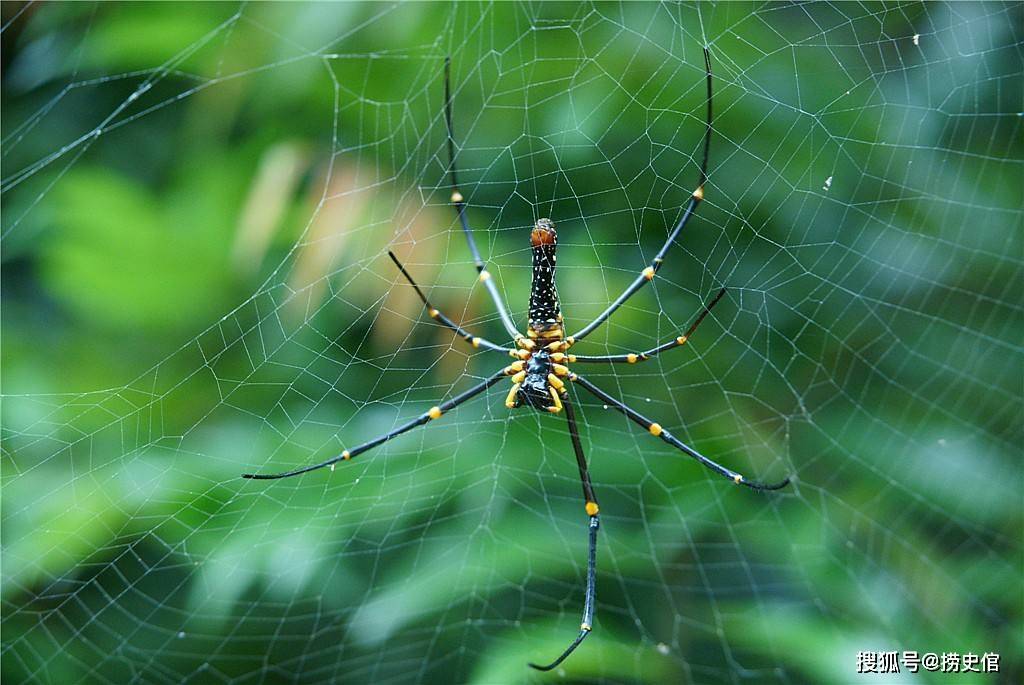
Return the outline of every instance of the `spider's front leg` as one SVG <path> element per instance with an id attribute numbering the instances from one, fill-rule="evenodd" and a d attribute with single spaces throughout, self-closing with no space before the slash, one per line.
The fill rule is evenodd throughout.
<path id="1" fill-rule="evenodd" d="M 586 460 L 579 437 L 576 419 L 573 407 L 564 388 L 561 388 L 554 393 L 561 396 L 561 403 L 564 408 L 570 435 L 578 465 L 585 503 L 585 510 L 589 518 L 588 531 L 588 558 L 585 595 L 583 613 L 579 633 L 562 654 L 548 665 L 528 664 L 533 668 L 542 671 L 550 671 L 563 662 L 582 642 L 593 631 L 596 600 L 596 565 L 597 535 L 600 527 L 599 508 L 593 489 Z"/>
<path id="2" fill-rule="evenodd" d="M 676 437 L 658 423 L 647 418 L 621 401 L 613 397 L 579 375 L 571 374 L 571 380 L 581 386 L 603 402 L 623 414 L 630 420 L 644 428 L 652 435 L 660 439 L 696 460 L 706 468 L 728 479 L 738 485 L 742 485 L 755 490 L 779 490 L 790 483 L 790 477 L 775 483 L 765 483 L 748 479 L 741 474 L 728 468 L 705 456 Z"/>

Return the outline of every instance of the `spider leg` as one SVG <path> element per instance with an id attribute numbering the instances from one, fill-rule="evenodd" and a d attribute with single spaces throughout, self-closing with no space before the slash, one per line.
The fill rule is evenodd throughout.
<path id="1" fill-rule="evenodd" d="M 701 454 L 681 441 L 657 423 L 653 422 L 578 375 L 569 377 L 575 382 L 610 406 L 621 412 L 632 421 L 642 426 L 652 434 L 695 459 L 708 469 L 739 484 L 743 485 L 756 490 L 777 490 L 786 486 L 790 481 L 789 477 L 777 483 L 769 484 L 748 480 L 742 475 L 723 466 Z"/>
<path id="2" fill-rule="evenodd" d="M 589 334 L 605 321 L 635 293 L 644 285 L 654 278 L 672 244 L 694 214 L 697 207 L 704 197 L 704 188 L 707 177 L 707 171 L 712 125 L 712 75 L 709 51 L 704 47 L 704 55 L 706 67 L 707 97 L 707 111 L 703 158 L 700 169 L 698 186 L 693 192 L 684 213 L 652 261 L 608 308 L 577 333 L 570 337 L 577 342 Z"/>
<path id="3" fill-rule="evenodd" d="M 585 502 L 585 510 L 589 518 L 589 531 L 587 577 L 583 615 L 579 633 L 564 652 L 550 664 L 543 666 L 529 662 L 532 668 L 542 671 L 550 671 L 564 661 L 592 631 L 596 599 L 596 560 L 597 536 L 600 525 L 598 504 L 592 486 L 585 455 L 579 437 L 575 414 L 567 393 L 562 398 L 571 438 L 579 469 Z"/>
<path id="4" fill-rule="evenodd" d="M 574 362 L 610 362 L 615 363 L 619 362 L 634 363 L 647 360 L 667 350 L 685 345 L 711 310 L 722 298 L 728 289 L 722 288 L 716 296 L 704 308 L 686 332 L 682 335 L 647 351 L 622 355 L 591 356 L 583 355 L 574 355 Z"/>
<path id="5" fill-rule="evenodd" d="M 502 347 L 481 337 L 475 336 L 455 323 L 436 308 L 432 306 L 420 288 L 393 252 L 389 251 L 389 255 L 400 271 L 414 289 L 426 308 L 429 315 L 446 327 L 454 331 L 464 340 L 476 348 L 482 347 L 486 349 L 506 353 L 513 352 L 510 348 Z"/>
<path id="6" fill-rule="evenodd" d="M 282 473 L 272 474 L 243 474 L 242 477 L 247 479 L 268 480 L 285 478 L 317 470 L 354 457 L 386 442 L 414 428 L 425 424 L 432 420 L 440 418 L 444 413 L 451 410 L 487 389 L 509 374 L 510 366 L 502 370 L 453 398 L 433 407 L 418 417 L 407 422 L 387 433 L 355 447 L 327 460 L 317 464 Z"/>
<path id="7" fill-rule="evenodd" d="M 463 195 L 459 190 L 455 160 L 455 145 L 454 140 L 450 78 L 450 57 L 446 57 L 444 73 L 445 87 L 445 117 L 447 132 L 447 145 L 449 157 L 449 168 L 452 192 L 451 201 L 454 206 L 478 273 L 478 277 L 490 294 L 505 329 L 513 339 L 521 338 L 522 334 L 518 332 L 514 324 L 490 273 L 486 269 L 474 240 L 465 212 L 466 206 Z"/>

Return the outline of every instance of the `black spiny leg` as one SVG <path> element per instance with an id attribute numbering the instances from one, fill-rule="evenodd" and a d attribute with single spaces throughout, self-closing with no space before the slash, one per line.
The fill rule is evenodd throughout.
<path id="1" fill-rule="evenodd" d="M 494 303 L 506 331 L 516 340 L 523 335 L 517 331 L 491 275 L 487 270 L 475 243 L 465 212 L 466 207 L 464 197 L 459 189 L 455 161 L 455 148 L 452 115 L 452 103 L 450 81 L 450 57 L 446 57 L 444 74 L 445 84 L 445 116 L 447 131 L 447 143 L 450 167 L 450 177 L 452 190 L 451 201 L 454 206 L 464 234 L 475 263 L 479 279 L 487 289 Z"/>
<path id="2" fill-rule="evenodd" d="M 589 517 L 589 534 L 587 574 L 584 607 L 579 634 L 559 657 L 546 666 L 529 663 L 530 667 L 543 671 L 549 671 L 556 667 L 566 659 L 592 631 L 596 597 L 596 560 L 597 536 L 600 525 L 599 508 L 592 487 L 586 460 L 579 437 L 577 425 L 573 407 L 566 393 L 562 398 L 571 438 L 579 469 L 585 502 L 585 509 Z"/>
<path id="3" fill-rule="evenodd" d="M 576 341 L 581 340 L 606 320 L 641 287 L 654 278 L 672 244 L 691 218 L 697 207 L 704 197 L 704 188 L 706 180 L 712 127 L 712 76 L 709 51 L 704 47 L 704 53 L 706 68 L 707 98 L 706 128 L 705 132 L 703 157 L 700 169 L 698 186 L 693 192 L 684 213 L 648 267 L 644 269 L 626 289 L 609 307 L 590 323 L 570 338 Z"/>
<path id="4" fill-rule="evenodd" d="M 738 484 L 757 490 L 778 490 L 787 485 L 790 481 L 788 477 L 782 481 L 772 484 L 768 484 L 748 480 L 740 474 L 724 467 L 701 454 L 681 441 L 657 423 L 650 420 L 578 375 L 574 375 L 569 378 L 610 406 L 621 412 L 632 421 L 647 429 L 650 433 L 695 459 L 708 469 Z"/>
<path id="5" fill-rule="evenodd" d="M 262 480 L 279 479 L 294 476 L 329 466 L 337 462 L 350 459 L 366 451 L 382 444 L 414 428 L 425 424 L 432 420 L 440 418 L 442 414 L 456 407 L 487 389 L 506 376 L 510 375 L 510 366 L 506 368 L 451 399 L 431 408 L 426 412 L 385 434 L 348 450 L 344 450 L 341 454 L 320 463 L 286 472 L 274 474 L 243 474 L 242 478 Z"/>
<path id="6" fill-rule="evenodd" d="M 581 355 L 574 355 L 574 362 L 618 362 L 635 363 L 647 360 L 667 350 L 682 346 L 688 341 L 711 310 L 721 299 L 728 289 L 722 288 L 712 301 L 706 305 L 686 333 L 670 341 L 649 350 L 643 352 L 620 355 L 593 356 Z"/>
<path id="7" fill-rule="evenodd" d="M 402 274 L 414 289 L 426 308 L 429 315 L 446 327 L 452 330 L 464 340 L 476 348 L 482 347 L 486 349 L 507 353 L 513 351 L 508 348 L 504 348 L 481 337 L 475 336 L 456 324 L 439 310 L 432 306 L 420 288 L 393 252 L 389 251 L 389 255 Z"/>

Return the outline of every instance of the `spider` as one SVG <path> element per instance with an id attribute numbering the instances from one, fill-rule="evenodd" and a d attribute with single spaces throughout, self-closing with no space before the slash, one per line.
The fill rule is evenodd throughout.
<path id="1" fill-rule="evenodd" d="M 398 258 L 389 251 L 391 259 L 419 297 L 429 316 L 454 332 L 472 347 L 509 355 L 516 360 L 478 384 L 387 433 L 317 464 L 278 474 L 243 474 L 248 479 L 279 479 L 299 475 L 351 459 L 406 432 L 435 420 L 509 376 L 512 383 L 504 403 L 510 410 L 526 405 L 544 413 L 564 413 L 580 476 L 588 525 L 588 559 L 583 614 L 579 632 L 560 656 L 546 665 L 528 664 L 535 669 L 547 672 L 562 663 L 592 631 L 595 611 L 597 534 L 600 526 L 599 507 L 580 440 L 575 412 L 566 383 L 578 385 L 658 438 L 691 457 L 710 470 L 738 484 L 757 490 L 778 490 L 789 484 L 789 477 L 773 485 L 750 480 L 708 458 L 662 427 L 573 371 L 569 365 L 579 363 L 639 363 L 671 349 L 683 347 L 727 290 L 723 288 L 705 305 L 685 333 L 651 349 L 622 355 L 589 356 L 572 354 L 568 351 L 602 324 L 636 292 L 655 277 L 671 245 L 692 217 L 704 196 L 712 126 L 712 75 L 709 51 L 705 48 L 707 112 L 699 181 L 683 213 L 652 261 L 600 315 L 573 335 L 566 336 L 555 283 L 557 236 L 554 223 L 548 218 L 538 219 L 530 234 L 533 269 L 526 336 L 517 330 L 500 294 L 479 253 L 467 219 L 465 199 L 458 187 L 452 115 L 449 57 L 444 62 L 445 101 L 444 105 L 452 203 L 473 257 L 480 282 L 486 287 L 514 347 L 505 347 L 471 333 L 434 307 Z"/>

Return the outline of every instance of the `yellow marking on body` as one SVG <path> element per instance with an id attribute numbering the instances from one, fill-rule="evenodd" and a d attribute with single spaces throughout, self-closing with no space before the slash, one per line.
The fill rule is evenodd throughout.
<path id="1" fill-rule="evenodd" d="M 471 343 L 474 348 L 478 348 L 480 346 L 481 338 L 477 337 L 473 337 L 471 340 Z"/>
<path id="2" fill-rule="evenodd" d="M 524 380 L 527 374 L 526 370 L 520 370 L 519 372 L 512 376 L 512 380 L 514 383 L 521 384 Z"/>
<path id="3" fill-rule="evenodd" d="M 688 339 L 688 336 L 684 335 L 677 337 L 676 342 L 680 345 L 682 345 L 686 343 Z"/>
<path id="4" fill-rule="evenodd" d="M 531 339 L 539 337 L 537 333 L 533 328 L 529 328 L 527 334 Z"/>
<path id="5" fill-rule="evenodd" d="M 436 419 L 440 418 L 442 414 L 442 410 L 437 406 L 429 408 L 428 415 L 430 419 Z"/>
<path id="6" fill-rule="evenodd" d="M 574 343 L 572 337 L 557 341 L 548 344 L 547 349 L 552 352 L 564 352 Z"/>
<path id="7" fill-rule="evenodd" d="M 590 516 L 594 516 L 598 514 L 599 510 L 599 507 L 597 503 L 592 501 L 587 501 L 585 507 L 586 513 Z"/>
<path id="8" fill-rule="evenodd" d="M 743 476 L 740 474 L 735 474 L 733 477 L 734 482 L 737 484 L 741 484 L 743 480 Z"/>
<path id="9" fill-rule="evenodd" d="M 347 460 L 351 459 L 351 455 L 349 451 L 348 450 L 344 450 L 341 455 L 343 460 Z"/>
<path id="10" fill-rule="evenodd" d="M 663 433 L 663 428 L 657 423 L 652 423 L 648 429 L 651 434 L 655 436 L 659 436 Z"/>
<path id="11" fill-rule="evenodd" d="M 633 364 L 637 362 L 638 358 L 637 354 L 633 353 L 630 353 L 626 355 L 626 359 L 628 363 Z"/>
<path id="12" fill-rule="evenodd" d="M 648 280 L 652 280 L 655 275 L 655 268 L 649 266 L 642 271 L 642 275 Z"/>
<path id="13" fill-rule="evenodd" d="M 432 318 L 436 318 L 440 315 L 440 311 L 435 308 L 430 308 L 428 311 L 429 316 Z"/>
<path id="14" fill-rule="evenodd" d="M 563 406 L 558 394 L 557 390 L 553 387 L 549 387 L 549 391 L 552 397 L 554 402 L 554 406 L 548 407 L 548 411 L 552 413 L 558 413 L 562 411 Z"/>
<path id="15" fill-rule="evenodd" d="M 524 337 L 521 335 L 516 338 L 516 345 L 524 349 L 530 350 L 534 349 L 536 343 L 532 340 Z"/>
<path id="16" fill-rule="evenodd" d="M 692 196 L 698 200 L 703 200 L 704 196 L 704 185 L 701 185 L 693 192 Z"/>
<path id="17" fill-rule="evenodd" d="M 529 331 L 532 337 L 544 339 L 548 339 L 557 338 L 560 343 L 564 335 L 564 329 L 560 328 L 561 327 L 546 330 L 536 331 L 532 327 Z"/>
<path id="18" fill-rule="evenodd" d="M 465 200 L 463 196 L 458 190 L 452 192 L 451 198 L 451 202 L 456 203 L 461 203 Z"/>
<path id="19" fill-rule="evenodd" d="M 561 364 L 553 363 L 552 368 L 555 374 L 559 376 L 566 376 L 570 374 L 568 367 Z"/>
<path id="20" fill-rule="evenodd" d="M 514 383 L 509 392 L 506 398 L 505 402 L 505 406 L 510 409 L 517 407 L 515 402 L 517 394 L 520 388 L 521 387 L 519 383 Z"/>
<path id="21" fill-rule="evenodd" d="M 491 278 L 491 274 L 487 271 L 486 270 L 482 270 L 479 274 L 479 279 L 481 282 L 485 282 Z"/>
<path id="22" fill-rule="evenodd" d="M 549 374 L 547 379 L 550 385 L 557 390 L 564 388 L 564 383 L 554 374 Z"/>

